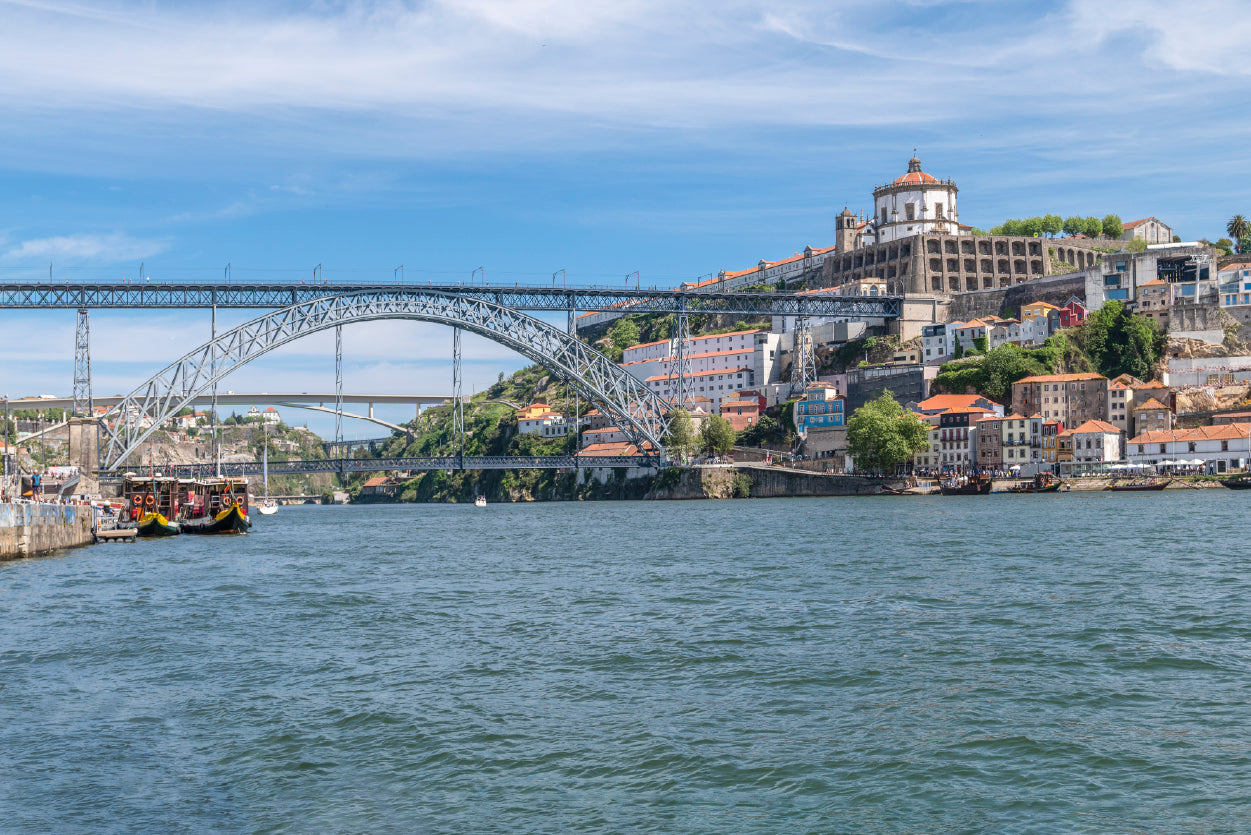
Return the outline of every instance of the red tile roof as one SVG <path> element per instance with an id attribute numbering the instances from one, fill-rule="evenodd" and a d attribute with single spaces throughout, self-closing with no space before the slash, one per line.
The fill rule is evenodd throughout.
<path id="1" fill-rule="evenodd" d="M 1088 420 L 1076 428 L 1071 431 L 1075 434 L 1097 433 L 1110 434 L 1120 433 L 1119 429 L 1111 424 L 1104 421 L 1092 420 Z"/>
<path id="2" fill-rule="evenodd" d="M 1208 440 L 1240 440 L 1246 438 L 1251 430 L 1251 423 L 1232 423 L 1213 426 L 1207 426 L 1188 429 L 1158 430 L 1148 431 L 1133 438 L 1128 442 L 1137 444 L 1182 442 Z"/>
<path id="3" fill-rule="evenodd" d="M 1095 373 L 1075 373 L 1076 374 L 1041 375 L 1028 377 L 1017 381 L 1013 384 L 1014 386 L 1021 383 L 1042 383 L 1067 382 L 1097 380 L 1105 379 L 1102 375 Z"/>
<path id="4" fill-rule="evenodd" d="M 1168 410 L 1168 407 L 1155 398 L 1153 397 L 1134 409 L 1135 412 L 1147 410 Z"/>

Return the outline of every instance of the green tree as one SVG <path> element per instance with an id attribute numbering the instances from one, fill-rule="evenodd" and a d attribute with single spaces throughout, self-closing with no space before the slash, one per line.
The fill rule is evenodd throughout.
<path id="1" fill-rule="evenodd" d="M 958 360 L 963 358 L 965 353 L 962 342 L 957 337 L 955 340 L 954 355 L 954 359 Z"/>
<path id="2" fill-rule="evenodd" d="M 986 236 L 987 232 L 983 229 L 978 227 L 969 227 L 966 233 L 971 236 Z"/>
<path id="3" fill-rule="evenodd" d="M 1240 214 L 1235 214 L 1226 225 L 1226 231 L 1233 240 L 1240 242 L 1239 251 L 1243 252 L 1247 251 L 1241 245 L 1241 241 L 1249 235 L 1251 235 L 1251 225 L 1244 216 Z"/>
<path id="4" fill-rule="evenodd" d="M 1089 216 L 1084 219 L 1084 233 L 1089 237 L 1096 238 L 1104 236 L 1102 223 L 1097 217 Z"/>
<path id="5" fill-rule="evenodd" d="M 720 415 L 709 415 L 700 428 L 700 443 L 704 452 L 711 455 L 726 455 L 731 451 L 735 443 L 736 435 L 729 421 Z"/>
<path id="6" fill-rule="evenodd" d="M 1125 372 L 1146 381 L 1154 377 L 1155 367 L 1166 345 L 1167 337 L 1152 320 L 1134 315 L 1120 301 L 1108 301 L 1103 307 L 1089 315 L 1076 334 L 1079 346 L 1090 359 L 1097 371 L 1105 377 L 1113 378 Z"/>
<path id="7" fill-rule="evenodd" d="M 1043 230 L 1049 235 L 1053 237 L 1063 231 L 1064 226 L 1064 222 L 1060 216 L 1053 214 L 1047 214 L 1042 219 Z"/>
<path id="8" fill-rule="evenodd" d="M 1234 241 L 1229 238 L 1222 238 L 1210 244 L 1212 246 L 1223 251 L 1227 255 L 1232 255 L 1234 248 Z"/>
<path id="9" fill-rule="evenodd" d="M 1069 236 L 1075 236 L 1079 234 L 1083 234 L 1086 228 L 1084 219 L 1078 216 L 1071 216 L 1064 219 L 1062 226 L 1062 231 Z"/>
<path id="10" fill-rule="evenodd" d="M 1118 215 L 1110 213 L 1103 218 L 1101 222 L 1101 228 L 1104 236 L 1113 239 L 1119 238 L 1123 234 L 1124 230 L 1123 224 L 1121 219 Z"/>
<path id="11" fill-rule="evenodd" d="M 665 439 L 665 445 L 668 451 L 679 459 L 688 458 L 695 450 L 697 446 L 697 439 L 690 416 L 685 409 L 676 409 L 671 415 Z"/>
<path id="12" fill-rule="evenodd" d="M 631 347 L 639 343 L 639 327 L 630 317 L 624 317 L 613 324 L 609 331 L 609 337 L 612 343 L 616 348 L 623 349 Z"/>
<path id="13" fill-rule="evenodd" d="M 1042 235 L 1044 231 L 1044 223 L 1042 217 L 1031 217 L 1023 221 L 1021 225 L 1022 230 L 1022 234 L 1031 237 L 1038 237 Z"/>
<path id="14" fill-rule="evenodd" d="M 783 427 L 772 415 L 762 414 L 756 423 L 739 433 L 738 438 L 739 444 L 745 446 L 759 446 L 764 444 L 781 440 L 784 434 Z"/>
<path id="15" fill-rule="evenodd" d="M 865 404 L 855 411 L 848 420 L 847 439 L 849 453 L 860 470 L 890 472 L 907 461 L 928 443 L 928 427 L 894 400 L 891 392 L 886 391 L 878 398 Z"/>
<path id="16" fill-rule="evenodd" d="M 1126 243 L 1126 249 L 1130 252 L 1137 253 L 1145 251 L 1148 245 L 1145 240 L 1136 238 Z"/>

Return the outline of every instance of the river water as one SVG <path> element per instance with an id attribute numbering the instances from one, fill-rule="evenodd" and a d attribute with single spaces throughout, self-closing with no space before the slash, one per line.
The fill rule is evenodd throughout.
<path id="1" fill-rule="evenodd" d="M 1207 833 L 1251 831 L 1251 583 L 1246 534 L 1248 493 L 1211 490 L 1144 494 L 585 503 L 284 508 L 245 537 L 152 540 L 0 565 L 0 830 L 8 832 L 699 832 Z"/>

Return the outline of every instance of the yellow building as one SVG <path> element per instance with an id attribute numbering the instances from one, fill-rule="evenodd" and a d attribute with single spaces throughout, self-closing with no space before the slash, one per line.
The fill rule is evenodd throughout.
<path id="1" fill-rule="evenodd" d="M 548 404 L 541 402 L 535 402 L 521 409 L 518 409 L 516 415 L 518 421 L 534 419 L 553 411 Z"/>
<path id="2" fill-rule="evenodd" d="M 1046 318 L 1050 311 L 1060 311 L 1056 306 L 1043 302 L 1035 302 L 1021 306 L 1020 315 L 1021 321 L 1030 321 L 1039 317 Z"/>

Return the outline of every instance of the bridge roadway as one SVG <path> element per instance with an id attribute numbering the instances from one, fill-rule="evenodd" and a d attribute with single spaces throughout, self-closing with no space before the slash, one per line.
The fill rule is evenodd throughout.
<path id="1" fill-rule="evenodd" d="M 865 318 L 899 318 L 903 296 L 844 296 L 827 293 L 791 294 L 748 292 L 726 293 L 690 291 L 593 287 L 493 286 L 485 284 L 314 283 L 226 283 L 222 282 L 170 283 L 110 283 L 0 282 L 0 309 L 213 308 L 277 309 L 328 296 L 374 291 L 402 294 L 437 292 L 479 299 L 519 310 L 556 312 L 625 311 L 633 313 L 709 313 L 769 315 L 839 316 Z"/>
<path id="2" fill-rule="evenodd" d="M 564 456 L 444 456 L 438 457 L 394 458 L 385 459 L 357 458 L 281 461 L 269 461 L 269 474 L 351 473 L 385 471 L 481 470 L 522 469 L 562 469 L 612 467 L 644 467 L 658 465 L 658 458 L 648 456 L 596 457 Z M 167 464 L 158 468 L 161 475 L 185 478 L 206 477 L 214 474 L 214 464 L 178 465 Z M 224 476 L 262 476 L 263 462 L 222 463 L 221 471 Z M 122 473 L 101 472 L 99 478 L 106 481 L 121 479 Z"/>
<path id="3" fill-rule="evenodd" d="M 256 393 L 219 392 L 216 399 L 219 406 L 242 405 L 334 404 L 337 399 L 335 393 L 270 393 L 266 392 Z M 431 406 L 450 402 L 453 395 L 359 394 L 344 393 L 341 401 L 346 404 L 367 404 L 371 406 L 402 405 Z M 14 398 L 8 401 L 10 409 L 66 409 L 74 407 L 73 397 L 48 398 L 28 397 L 24 398 Z M 109 396 L 94 395 L 92 399 L 95 406 L 115 406 L 125 399 L 123 395 Z M 189 405 L 198 406 L 211 405 L 213 398 L 211 394 L 203 394 L 195 397 Z"/>

